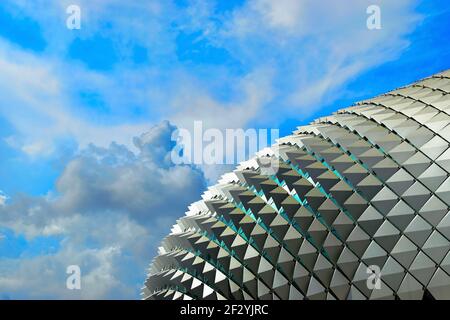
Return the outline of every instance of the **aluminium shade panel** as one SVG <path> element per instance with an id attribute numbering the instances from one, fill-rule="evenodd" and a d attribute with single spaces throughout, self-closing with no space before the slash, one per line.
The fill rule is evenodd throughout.
<path id="1" fill-rule="evenodd" d="M 338 300 L 450 298 L 450 71 L 445 71 L 410 85 L 341 110 L 330 116 L 320 118 L 309 125 L 299 127 L 292 135 L 279 139 L 269 152 L 260 153 L 253 159 L 242 163 L 205 192 L 201 200 L 191 205 L 186 215 L 178 220 L 171 233 L 162 242 L 159 255 L 154 258 L 142 291 L 142 299 L 175 300 L 210 299 L 275 300 L 300 299 Z M 369 269 L 375 266 L 380 269 L 378 286 L 368 286 Z M 258 165 L 263 158 L 268 158 L 278 166 L 275 172 L 268 173 Z"/>

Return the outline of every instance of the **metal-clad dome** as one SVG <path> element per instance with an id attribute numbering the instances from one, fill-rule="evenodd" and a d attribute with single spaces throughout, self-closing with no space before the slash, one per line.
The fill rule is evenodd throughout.
<path id="1" fill-rule="evenodd" d="M 142 294 L 144 299 L 420 299 L 426 294 L 438 299 L 450 299 L 450 70 L 342 110 L 330 116 L 321 118 L 283 138 L 268 152 L 259 153 L 256 158 L 243 163 L 233 172 L 223 176 L 218 184 L 208 189 L 201 201 L 192 204 L 184 217 L 178 220 L 170 235 L 163 240 L 161 252 L 153 261 Z M 368 279 L 372 265 L 380 268 L 380 286 L 368 286 Z M 269 173 L 259 165 L 265 158 L 276 162 L 277 170 Z"/>

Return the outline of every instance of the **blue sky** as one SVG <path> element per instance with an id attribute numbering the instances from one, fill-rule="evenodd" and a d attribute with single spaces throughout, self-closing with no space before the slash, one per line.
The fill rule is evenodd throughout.
<path id="1" fill-rule="evenodd" d="M 0 7 L 0 298 L 56 298 L 136 299 L 145 277 L 145 272 L 161 237 L 169 232 L 171 225 L 203 191 L 230 167 L 175 165 L 166 159 L 172 147 L 170 135 L 177 127 L 191 129 L 195 120 L 202 120 L 204 126 L 221 130 L 229 128 L 278 128 L 281 135 L 287 135 L 299 125 L 363 99 L 391 90 L 450 67 L 450 6 L 446 1 L 397 0 L 347 0 L 345 6 L 337 1 L 281 0 L 226 1 L 174 0 L 118 1 L 82 0 L 76 1 L 4 0 Z M 65 288 L 66 266 L 79 264 L 82 271 L 82 290 L 70 291 Z M 66 29 L 66 8 L 74 3 L 81 8 L 81 30 Z M 366 8 L 372 4 L 380 5 L 382 29 L 368 31 Z"/>

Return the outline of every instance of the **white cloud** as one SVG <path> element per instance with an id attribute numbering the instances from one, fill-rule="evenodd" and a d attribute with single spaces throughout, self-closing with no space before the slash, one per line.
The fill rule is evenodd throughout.
<path id="1" fill-rule="evenodd" d="M 276 72 L 273 82 L 278 95 L 264 109 L 272 114 L 276 110 L 282 119 L 288 117 L 300 118 L 309 116 L 324 104 L 331 102 L 342 94 L 342 90 L 349 81 L 378 65 L 398 57 L 409 45 L 408 36 L 422 19 L 414 12 L 418 1 L 412 0 L 388 1 L 350 0 L 344 3 L 339 1 L 287 0 L 278 1 L 256 0 L 247 3 L 233 12 L 223 28 L 215 35 L 215 43 L 219 43 L 246 62 L 252 64 L 256 67 L 270 64 Z M 382 30 L 368 30 L 366 26 L 367 6 L 377 3 L 381 8 Z"/>
<path id="2" fill-rule="evenodd" d="M 286 29 L 291 29 L 298 27 L 299 23 L 304 17 L 305 1 L 291 0 L 281 0 L 277 1 L 263 0 L 255 1 L 252 5 L 256 11 L 258 11 L 262 16 L 264 20 L 268 22 L 271 27 L 276 27 Z"/>
<path id="3" fill-rule="evenodd" d="M 271 84 L 273 73 L 268 69 L 263 69 L 254 72 L 241 79 L 237 79 L 236 87 L 239 92 L 239 98 L 231 101 L 223 102 L 213 98 L 210 93 L 205 90 L 197 88 L 195 81 L 190 85 L 188 80 L 172 99 L 170 99 L 170 107 L 167 111 L 167 116 L 177 126 L 193 132 L 194 121 L 202 121 L 202 125 L 203 129 L 214 128 L 221 130 L 232 128 L 246 128 L 250 122 L 258 118 L 265 118 L 265 113 L 264 106 L 271 101 L 274 95 Z"/>
<path id="4" fill-rule="evenodd" d="M 402 0 L 394 2 L 379 1 L 382 9 L 383 29 L 372 33 L 366 27 L 366 8 L 372 1 L 351 0 L 344 5 L 333 1 L 298 1 L 286 0 L 278 1 L 256 0 L 248 3 L 223 16 L 214 12 L 214 6 L 197 2 L 183 11 L 179 11 L 172 4 L 157 2 L 155 9 L 140 5 L 121 5 L 115 1 L 111 7 L 104 7 L 100 2 L 82 3 L 90 15 L 89 23 L 99 23 L 103 20 L 111 21 L 112 36 L 119 40 L 127 34 L 134 38 L 144 39 L 149 29 L 166 30 L 156 39 L 158 32 L 151 32 L 152 41 L 144 41 L 151 51 L 161 52 L 163 46 L 166 60 L 174 61 L 170 68 L 162 70 L 155 66 L 134 70 L 123 68 L 105 76 L 75 69 L 75 78 L 80 82 L 91 83 L 105 98 L 113 113 L 120 115 L 128 99 L 148 105 L 149 114 L 157 114 L 162 118 L 168 118 L 176 124 L 185 127 L 194 120 L 202 120 L 217 128 L 230 125 L 244 127 L 255 120 L 263 123 L 264 114 L 271 114 L 270 121 L 281 121 L 287 117 L 307 117 L 324 103 L 332 101 L 348 81 L 373 67 L 396 57 L 408 46 L 407 36 L 420 21 L 414 12 L 415 0 Z M 200 69 L 204 74 L 200 77 L 195 68 L 189 68 L 177 61 L 175 42 L 178 32 L 200 32 L 198 40 L 208 40 L 210 46 L 225 49 L 246 68 L 238 75 L 223 71 L 223 66 Z M 233 95 L 230 100 L 222 101 L 208 84 L 212 81 L 221 82 L 224 88 L 232 88 Z M 132 24 L 110 9 L 120 5 L 123 12 L 132 12 L 137 15 Z M 166 28 L 172 22 L 180 27 L 168 35 Z M 99 132 L 93 131 L 100 137 L 105 136 L 109 128 Z M 253 81 L 254 89 L 248 89 Z M 116 131 L 127 131 L 118 127 Z"/>
<path id="5" fill-rule="evenodd" d="M 0 263 L 0 297 L 21 298 L 80 298 L 84 299 L 123 298 L 136 298 L 144 280 L 146 268 L 163 236 L 168 233 L 175 220 L 182 215 L 190 203 L 198 199 L 205 186 L 203 174 L 198 169 L 188 166 L 173 166 L 167 156 L 171 149 L 171 133 L 175 128 L 166 121 L 134 140 L 139 153 L 135 154 L 123 145 L 113 144 L 107 148 L 91 145 L 81 152 L 79 156 L 69 162 L 58 180 L 55 195 L 44 197 L 19 196 L 0 208 L 0 224 L 30 239 L 40 236 L 57 236 L 62 238 L 60 249 L 54 254 L 16 259 L 3 259 Z M 75 264 L 80 266 L 82 271 L 82 290 L 73 292 L 65 288 L 66 266 Z"/>
<path id="6" fill-rule="evenodd" d="M 194 120 L 203 120 L 205 127 L 228 128 L 246 127 L 251 124 L 275 125 L 288 117 L 299 119 L 312 113 L 324 103 L 334 100 L 350 80 L 375 66 L 398 56 L 408 45 L 408 35 L 418 23 L 413 0 L 381 1 L 382 31 L 366 30 L 366 8 L 370 1 L 350 0 L 345 2 L 302 0 L 254 0 L 223 15 L 213 12 L 213 6 L 199 5 L 180 11 L 167 1 L 140 2 L 104 1 L 81 1 L 84 31 L 78 36 L 84 40 L 99 34 L 113 40 L 124 53 L 131 40 L 146 47 L 156 62 L 152 65 L 135 68 L 120 64 L 104 74 L 67 59 L 67 49 L 74 36 L 54 31 L 64 27 L 66 1 L 49 2 L 18 0 L 13 4 L 38 21 L 48 42 L 48 47 L 43 53 L 34 54 L 0 39 L 0 114 L 16 131 L 4 141 L 35 158 L 53 153 L 57 139 L 72 137 L 80 146 L 80 154 L 68 163 L 58 179 L 55 192 L 45 197 L 18 196 L 5 204 L 6 197 L 0 193 L 0 223 L 29 238 L 54 235 L 62 237 L 61 249 L 55 254 L 21 259 L 3 259 L 0 263 L 0 296 L 32 298 L 112 298 L 135 297 L 154 249 L 175 219 L 182 215 L 189 203 L 197 199 L 205 184 L 202 172 L 190 166 L 172 166 L 167 160 L 169 124 L 162 124 L 132 142 L 133 137 L 161 118 L 167 118 L 177 125 L 189 129 Z M 194 67 L 176 60 L 176 36 L 181 32 L 200 32 L 199 39 L 207 41 L 208 45 L 225 50 L 240 68 L 235 72 L 227 65 Z M 109 116 L 102 118 L 74 97 L 86 88 L 98 94 L 109 108 Z M 80 293 L 65 289 L 65 268 L 70 264 L 80 264 L 84 275 L 84 288 Z M 226 167 L 203 167 L 203 171 L 212 182 Z M 131 110 L 137 104 L 144 115 L 137 121 Z M 107 30 L 101 27 L 106 21 L 111 25 Z M 226 98 L 217 93 L 229 90 Z"/>
<path id="7" fill-rule="evenodd" d="M 146 130 L 151 123 L 163 119 L 169 119 L 178 126 L 187 126 L 194 120 L 203 120 L 211 126 L 223 127 L 230 123 L 237 127 L 242 127 L 255 117 L 271 96 L 270 75 L 267 71 L 254 71 L 241 77 L 225 75 L 224 81 L 232 84 L 237 97 L 234 102 L 221 102 L 203 86 L 210 80 L 200 78 L 180 64 L 173 65 L 171 69 L 151 66 L 134 69 L 121 66 L 105 74 L 87 68 L 78 62 L 64 60 L 58 53 L 37 55 L 19 48 L 0 38 L 0 93 L 5 98 L 0 104 L 0 115 L 9 121 L 17 132 L 6 139 L 10 145 L 33 157 L 51 155 L 55 150 L 55 141 L 63 137 L 73 137 L 82 149 L 90 143 L 106 147 L 113 141 L 134 148 L 130 141 L 133 136 Z M 171 21 L 160 21 L 161 16 L 178 16 L 166 14 L 165 10 L 172 10 L 169 5 L 150 8 L 146 5 L 124 5 L 120 2 L 115 2 L 105 7 L 104 2 L 93 2 L 81 3 L 88 16 L 88 22 L 100 25 L 105 19 L 113 23 L 112 36 L 117 43 L 123 36 L 138 37 L 152 52 L 155 41 L 162 47 L 172 48 L 175 35 L 168 36 L 156 30 L 168 25 Z M 62 7 L 50 5 L 48 12 L 42 12 L 42 7 L 36 3 L 18 2 L 19 7 L 42 23 L 43 31 L 56 28 L 55 16 Z M 95 118 L 95 110 L 89 110 L 90 106 L 81 104 L 75 97 L 84 89 L 98 94 L 111 111 L 108 116 Z M 120 6 L 123 12 L 132 12 L 135 24 L 110 10 Z M 137 120 L 132 115 L 132 110 L 137 105 L 142 106 L 141 111 L 146 115 Z M 149 19 L 158 25 L 153 31 L 150 38 L 159 37 L 153 41 L 148 37 Z M 163 53 L 172 60 L 175 49 Z M 93 35 L 88 32 L 81 34 L 81 39 Z M 53 31 L 50 43 L 58 40 Z"/>
<path id="8" fill-rule="evenodd" d="M 124 299 L 131 298 L 136 295 L 136 288 L 121 280 L 119 264 L 123 262 L 121 249 L 114 246 L 108 246 L 98 249 L 88 249 L 81 247 L 66 246 L 55 255 L 46 255 L 29 258 L 15 259 L 3 259 L 0 263 L 0 299 L 75 299 Z M 67 277 L 66 270 L 69 265 L 79 265 L 81 269 L 81 290 L 69 290 L 66 286 Z"/>
<path id="9" fill-rule="evenodd" d="M 264 124 L 282 122 L 284 118 L 308 116 L 324 103 L 334 100 L 348 81 L 372 67 L 395 57 L 409 45 L 406 37 L 418 22 L 414 9 L 415 0 L 379 1 L 382 11 L 382 30 L 370 31 L 366 28 L 366 7 L 374 1 L 350 0 L 344 4 L 335 1 L 289 0 L 272 1 L 256 0 L 237 7 L 230 13 L 221 15 L 214 12 L 214 6 L 194 1 L 191 7 L 182 10 L 168 2 L 125 4 L 120 1 L 80 1 L 86 28 L 76 36 L 83 40 L 96 35 L 108 36 L 122 50 L 128 50 L 124 43 L 136 42 L 146 47 L 150 53 L 155 55 L 156 64 L 135 69 L 119 63 L 117 67 L 105 74 L 88 69 L 81 64 L 65 59 L 67 48 L 73 37 L 63 32 L 55 36 L 54 29 L 64 27 L 65 8 L 71 1 L 56 2 L 50 5 L 44 1 L 18 1 L 13 5 L 38 21 L 49 44 L 47 52 L 38 56 L 18 49 L 5 42 L 0 42 L 0 92 L 7 99 L 0 104 L 0 112 L 17 130 L 14 140 L 22 151 L 35 156 L 52 153 L 55 149 L 54 141 L 62 136 L 72 136 L 83 148 L 91 142 L 104 147 L 113 141 L 132 147 L 130 138 L 158 119 L 169 119 L 178 126 L 189 127 L 194 120 L 203 120 L 209 127 L 246 127 L 252 123 Z M 225 66 L 209 66 L 202 69 L 191 68 L 176 59 L 176 38 L 179 32 L 199 32 L 199 40 L 208 40 L 210 46 L 224 49 L 245 68 L 239 73 L 230 72 Z M 103 119 L 73 97 L 87 88 L 102 98 L 111 112 Z M 222 91 L 209 85 L 215 81 L 230 92 L 228 99 L 217 98 L 217 91 Z M 131 111 L 137 104 L 144 115 L 137 121 Z M 170 68 L 158 66 L 159 61 L 172 61 Z M 106 30 L 101 27 L 106 21 L 112 26 Z M 124 18 L 133 15 L 133 19 Z M 12 105 L 21 107 L 12 109 Z"/>
<path id="10" fill-rule="evenodd" d="M 113 141 L 131 146 L 131 138 L 138 132 L 142 132 L 148 127 L 148 123 L 125 123 L 110 125 L 97 124 L 85 118 L 78 116 L 73 108 L 68 91 L 64 87 L 64 80 L 57 71 L 58 64 L 50 60 L 33 56 L 32 54 L 24 52 L 0 40 L 0 68 L 2 72 L 0 76 L 0 92 L 3 98 L 0 104 L 0 114 L 11 123 L 16 131 L 16 136 L 11 136 L 6 139 L 9 144 L 32 156 L 47 155 L 54 151 L 55 143 L 58 138 L 69 136 L 74 137 L 81 147 L 85 147 L 92 142 L 102 146 L 107 146 Z"/>
<path id="11" fill-rule="evenodd" d="M 4 206 L 6 203 L 7 197 L 1 190 L 0 192 L 0 206 Z"/>

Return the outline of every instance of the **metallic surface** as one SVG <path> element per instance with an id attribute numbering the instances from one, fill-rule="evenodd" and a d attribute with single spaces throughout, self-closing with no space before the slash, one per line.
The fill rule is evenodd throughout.
<path id="1" fill-rule="evenodd" d="M 269 152 L 259 153 L 256 158 L 243 163 L 234 171 L 226 175 L 205 193 L 202 200 L 191 205 L 186 215 L 177 221 L 170 235 L 164 239 L 159 255 L 153 261 L 141 295 L 145 299 L 421 299 L 426 295 L 438 299 L 450 299 L 450 71 L 446 71 L 408 86 L 362 102 L 299 128 L 290 136 L 282 138 Z M 270 173 L 259 165 L 264 158 L 270 158 L 276 170 Z M 371 270 L 381 271 L 372 275 Z"/>

